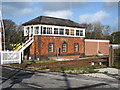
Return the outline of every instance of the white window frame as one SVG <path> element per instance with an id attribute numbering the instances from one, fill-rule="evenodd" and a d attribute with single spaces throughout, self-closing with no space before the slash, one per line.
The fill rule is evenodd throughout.
<path id="1" fill-rule="evenodd" d="M 41 35 L 40 34 L 40 29 L 39 25 L 34 25 L 36 26 L 33 26 L 34 35 Z M 38 27 L 38 33 L 36 34 L 35 32 L 35 28 Z"/>
<path id="2" fill-rule="evenodd" d="M 43 35 L 52 36 L 60 36 L 73 37 L 85 37 L 85 28 L 76 28 L 70 27 L 60 26 L 48 25 L 32 25 L 28 26 L 24 26 L 24 36 L 28 36 L 29 35 L 25 33 L 25 29 L 26 27 L 30 27 L 30 30 L 32 26 L 33 28 L 33 36 L 34 35 L 41 35 L 45 36 Z M 46 28 L 48 27 L 52 29 L 51 32 L 51 34 L 47 34 L 47 29 L 46 30 L 46 34 L 43 34 L 43 29 L 45 26 Z M 76 34 L 76 30 L 83 30 L 83 36 L 79 36 L 81 35 L 77 36 Z M 35 30 L 34 32 L 35 28 L 33 27 L 38 27 L 37 26 L 39 27 L 39 34 L 35 34 Z M 54 34 L 54 28 L 58 28 L 58 29 L 58 34 Z M 69 35 L 67 35 L 65 30 L 68 29 L 69 29 Z M 71 35 L 70 31 L 71 32 L 70 30 L 74 30 L 74 35 Z M 60 30 L 59 29 L 63 29 L 63 34 L 64 35 L 60 34 Z M 41 30 L 41 26 L 42 26 L 42 33 Z M 31 33 L 31 32 L 32 31 L 28 32 Z M 80 34 L 80 33 L 79 32 L 79 34 Z"/>
<path id="3" fill-rule="evenodd" d="M 67 43 L 62 43 L 62 52 L 67 52 Z"/>
<path id="4" fill-rule="evenodd" d="M 28 26 L 25 26 L 24 29 L 24 36 L 28 36 L 29 34 L 29 30 L 27 28 L 29 27 L 30 30 L 30 27 Z M 26 31 L 27 31 L 27 32 L 26 33 Z"/>
<path id="5" fill-rule="evenodd" d="M 48 52 L 54 52 L 54 44 L 53 43 L 49 43 L 48 46 Z M 51 46 L 50 47 L 50 45 L 51 45 Z M 51 49 L 51 50 L 50 51 L 50 49 Z"/>
<path id="6" fill-rule="evenodd" d="M 78 52 L 79 50 L 79 44 L 78 43 L 74 43 L 74 52 Z M 77 46 L 77 47 L 76 48 L 76 46 Z"/>

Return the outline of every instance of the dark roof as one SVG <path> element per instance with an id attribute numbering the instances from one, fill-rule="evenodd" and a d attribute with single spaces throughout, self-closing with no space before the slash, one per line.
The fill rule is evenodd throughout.
<path id="1" fill-rule="evenodd" d="M 64 26 L 75 27 L 82 28 L 86 28 L 84 26 L 77 23 L 68 19 L 64 19 L 52 17 L 42 16 L 40 16 L 27 22 L 21 25 L 27 26 L 25 25 L 33 25 L 40 24 L 53 25 Z"/>

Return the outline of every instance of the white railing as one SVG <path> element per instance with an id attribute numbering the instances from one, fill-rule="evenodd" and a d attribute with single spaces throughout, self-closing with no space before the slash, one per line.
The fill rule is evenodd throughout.
<path id="1" fill-rule="evenodd" d="M 17 51 L 1 51 L 0 56 L 0 64 L 5 64 L 18 63 L 20 64 L 21 62 L 21 52 Z"/>
<path id="2" fill-rule="evenodd" d="M 31 43 L 35 40 L 32 38 L 28 40 L 23 44 L 22 43 L 22 47 L 21 47 L 16 51 L 22 51 L 27 48 L 30 44 L 33 44 Z"/>

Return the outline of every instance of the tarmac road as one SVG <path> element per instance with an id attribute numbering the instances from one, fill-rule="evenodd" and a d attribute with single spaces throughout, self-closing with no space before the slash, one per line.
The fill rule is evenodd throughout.
<path id="1" fill-rule="evenodd" d="M 64 70 L 63 73 L 52 72 L 36 71 L 32 71 L 16 68 L 12 68 L 7 66 L 3 66 L 1 67 L 0 67 L 2 71 L 2 74 L 0 76 L 1 81 L 0 84 L 2 89 L 11 88 L 26 88 L 33 89 L 37 88 L 42 89 L 61 89 L 59 90 L 64 89 L 72 89 L 87 90 L 95 88 L 116 88 L 116 90 L 118 90 L 118 80 L 116 79 L 105 79 L 92 77 L 79 75 L 72 75 L 64 73 Z M 112 90 L 114 89 L 110 89 Z"/>

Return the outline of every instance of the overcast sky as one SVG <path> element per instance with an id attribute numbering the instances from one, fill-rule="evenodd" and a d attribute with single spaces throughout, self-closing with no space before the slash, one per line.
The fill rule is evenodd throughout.
<path id="1" fill-rule="evenodd" d="M 81 23 L 91 23 L 99 21 L 104 25 L 117 26 L 118 22 L 118 3 L 116 2 L 31 2 L 25 2 L 27 0 L 24 0 L 24 2 L 10 2 L 11 1 L 9 0 L 8 0 L 9 2 L 5 2 L 6 0 L 3 2 L 2 3 L 2 10 L 3 18 L 6 19 L 10 19 L 17 23 L 17 24 L 21 24 L 30 20 L 36 17 L 41 16 L 48 16 L 57 17 L 61 18 L 70 19 L 76 22 Z M 103 0 L 106 1 L 110 1 L 108 0 Z"/>

